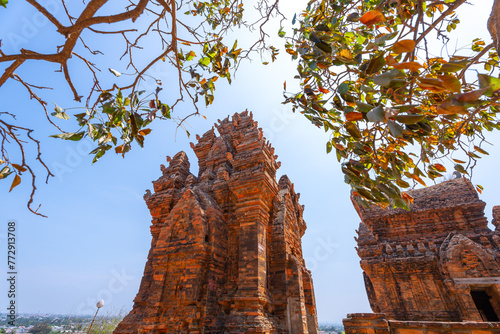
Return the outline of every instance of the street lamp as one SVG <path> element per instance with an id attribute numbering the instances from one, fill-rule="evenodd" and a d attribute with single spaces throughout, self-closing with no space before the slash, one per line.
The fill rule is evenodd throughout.
<path id="1" fill-rule="evenodd" d="M 98 301 L 96 305 L 97 309 L 97 310 L 92 321 L 87 334 L 90 334 L 91 329 L 93 325 L 95 319 L 100 308 L 103 307 L 104 303 L 103 299 L 99 300 L 101 301 Z"/>

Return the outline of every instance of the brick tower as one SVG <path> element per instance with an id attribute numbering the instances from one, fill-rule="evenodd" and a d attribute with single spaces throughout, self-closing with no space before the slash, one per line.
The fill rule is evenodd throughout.
<path id="1" fill-rule="evenodd" d="M 350 314 L 344 321 L 346 334 L 367 333 L 433 334 L 438 333 L 485 334 L 500 332 L 500 233 L 499 227 L 500 207 L 494 207 L 493 212 L 495 231 L 489 230 L 484 212 L 485 203 L 480 200 L 472 184 L 464 178 L 458 178 L 430 187 L 409 192 L 414 199 L 409 211 L 398 209 L 365 209 L 355 206 L 362 221 L 358 230 L 357 249 L 361 262 L 369 302 L 374 314 Z"/>
<path id="2" fill-rule="evenodd" d="M 197 136 L 198 144 L 190 144 L 198 158 L 199 168 L 198 178 L 189 172 L 190 165 L 186 153 L 180 152 L 170 159 L 168 168 L 162 167 L 163 176 L 154 182 L 154 195 L 147 191 L 145 199 L 152 216 L 152 243 L 139 291 L 134 301 L 133 309 L 116 328 L 114 334 L 137 333 L 291 333 L 317 334 L 317 324 L 315 304 L 311 274 L 306 268 L 302 255 L 301 238 L 307 227 L 302 217 L 303 207 L 298 203 L 299 195 L 295 193 L 293 185 L 285 175 L 276 182 L 276 171 L 279 166 L 273 149 L 249 113 L 243 112 L 216 124 L 218 137 L 214 128 L 201 137 Z"/>

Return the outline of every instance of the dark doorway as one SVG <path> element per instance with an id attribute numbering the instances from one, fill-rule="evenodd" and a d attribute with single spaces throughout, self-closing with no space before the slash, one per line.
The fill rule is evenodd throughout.
<path id="1" fill-rule="evenodd" d="M 471 295 L 476 306 L 484 321 L 494 322 L 498 322 L 499 319 L 490 301 L 490 296 L 483 290 L 479 290 L 477 291 L 471 291 Z"/>

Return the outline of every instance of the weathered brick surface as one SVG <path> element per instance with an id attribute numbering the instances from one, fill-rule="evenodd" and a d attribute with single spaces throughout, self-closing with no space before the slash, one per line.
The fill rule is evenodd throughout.
<path id="1" fill-rule="evenodd" d="M 139 291 L 134 301 L 133 309 L 118 326 L 114 333 L 264 333 L 317 334 L 317 321 L 312 279 L 302 257 L 301 238 L 307 227 L 302 217 L 303 207 L 299 203 L 299 194 L 295 193 L 293 185 L 285 175 L 276 182 L 276 171 L 279 166 L 273 149 L 263 136 L 251 114 L 244 112 L 215 124 L 219 137 L 213 128 L 201 137 L 197 136 L 198 143 L 192 147 L 198 157 L 199 177 L 192 175 L 187 155 L 182 151 L 170 159 L 168 168 L 162 166 L 163 176 L 154 182 L 154 195 L 147 191 L 145 199 L 152 216 L 152 243 Z"/>
<path id="2" fill-rule="evenodd" d="M 366 289 L 372 310 L 382 319 L 387 319 L 388 329 L 393 333 L 409 334 L 466 333 L 500 333 L 500 324 L 490 323 L 473 299 L 470 291 L 484 291 L 488 296 L 491 307 L 500 318 L 500 232 L 497 227 L 500 222 L 500 206 L 494 207 L 492 224 L 498 229 L 491 231 L 487 226 L 487 220 L 484 214 L 485 203 L 480 200 L 472 185 L 468 180 L 461 178 L 452 180 L 427 188 L 410 192 L 414 199 L 410 212 L 399 209 L 365 209 L 355 206 L 362 221 L 358 230 L 357 250 L 361 260 Z M 344 321 L 347 333 L 361 333 L 369 326 L 365 322 L 366 315 L 351 314 Z"/>

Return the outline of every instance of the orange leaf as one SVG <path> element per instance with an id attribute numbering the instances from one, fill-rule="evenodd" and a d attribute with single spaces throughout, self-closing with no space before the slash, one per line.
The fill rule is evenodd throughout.
<path id="1" fill-rule="evenodd" d="M 329 90 L 321 87 L 319 87 L 318 90 L 323 93 L 326 94 L 330 92 Z"/>
<path id="2" fill-rule="evenodd" d="M 286 90 L 286 82 L 285 80 L 283 85 L 285 92 Z"/>
<path id="3" fill-rule="evenodd" d="M 425 182 L 417 175 L 413 174 L 412 175 L 411 177 L 422 185 L 425 186 L 426 186 Z"/>
<path id="4" fill-rule="evenodd" d="M 446 172 L 446 168 L 441 164 L 435 164 L 433 165 L 435 169 L 441 172 Z"/>
<path id="5" fill-rule="evenodd" d="M 334 146 L 338 149 L 342 151 L 346 149 L 346 147 L 339 143 L 334 143 Z"/>
<path id="6" fill-rule="evenodd" d="M 450 102 L 444 102 L 437 107 L 437 114 L 444 114 L 448 115 L 460 113 L 462 114 L 467 113 L 467 108 L 464 107 L 459 105 L 454 105 Z"/>
<path id="7" fill-rule="evenodd" d="M 338 57 L 340 61 L 347 62 L 352 61 L 353 57 L 349 49 L 345 49 L 341 50 Z"/>
<path id="8" fill-rule="evenodd" d="M 147 128 L 146 129 L 140 130 L 138 133 L 143 136 L 144 136 L 150 133 L 151 131 L 151 129 Z"/>
<path id="9" fill-rule="evenodd" d="M 444 86 L 448 91 L 457 93 L 461 91 L 461 86 L 460 82 L 457 78 L 452 75 L 441 75 L 437 77 L 443 82 Z"/>
<path id="10" fill-rule="evenodd" d="M 348 112 L 350 113 L 346 113 L 345 116 L 348 121 L 355 121 L 363 119 L 363 117 L 362 113 L 356 112 Z"/>
<path id="11" fill-rule="evenodd" d="M 402 199 L 406 202 L 409 203 L 413 203 L 414 199 L 412 196 L 406 193 L 402 192 L 401 195 Z"/>
<path id="12" fill-rule="evenodd" d="M 118 154 L 123 152 L 124 145 L 120 145 L 120 146 L 115 147 L 115 152 Z"/>
<path id="13" fill-rule="evenodd" d="M 397 63 L 397 62 L 394 57 L 395 56 L 389 55 L 385 58 L 387 64 L 392 66 L 392 65 Z"/>
<path id="14" fill-rule="evenodd" d="M 361 22 L 367 26 L 369 27 L 375 24 L 381 23 L 386 21 L 386 19 L 382 13 L 383 12 L 381 12 L 377 10 L 371 10 L 363 15 L 359 20 Z"/>
<path id="15" fill-rule="evenodd" d="M 204 78 L 200 83 L 202 85 L 206 83 L 208 81 Z"/>
<path id="16" fill-rule="evenodd" d="M 409 39 L 404 39 L 406 40 L 401 40 L 397 42 L 393 45 L 392 50 L 394 53 L 399 54 L 413 51 L 415 48 L 415 43 L 413 40 Z"/>
<path id="17" fill-rule="evenodd" d="M 212 83 L 213 82 L 216 82 L 217 81 L 219 77 L 217 76 L 215 76 L 211 78 Z"/>
<path id="18" fill-rule="evenodd" d="M 411 71 L 412 72 L 414 72 L 423 67 L 422 65 L 417 62 L 409 61 L 411 62 L 406 62 L 390 64 L 395 68 L 398 69 L 407 69 Z"/>
<path id="19" fill-rule="evenodd" d="M 473 102 L 478 100 L 490 87 L 486 87 L 484 88 L 460 94 L 457 94 L 455 97 L 456 100 L 462 102 Z"/>
<path id="20" fill-rule="evenodd" d="M 228 14 L 230 12 L 230 8 L 229 7 L 225 7 L 223 10 L 225 14 Z"/>
<path id="21" fill-rule="evenodd" d="M 26 168 L 20 165 L 13 163 L 12 162 L 12 166 L 15 168 L 21 173 L 27 170 Z M 3 163 L 3 160 L 0 160 L 0 163 Z"/>
<path id="22" fill-rule="evenodd" d="M 9 192 L 11 192 L 15 187 L 21 183 L 21 178 L 16 174 L 10 188 Z"/>
<path id="23" fill-rule="evenodd" d="M 418 78 L 419 82 L 417 84 L 420 88 L 429 90 L 435 93 L 440 93 L 446 91 L 446 89 L 443 83 L 440 79 L 434 78 Z"/>

